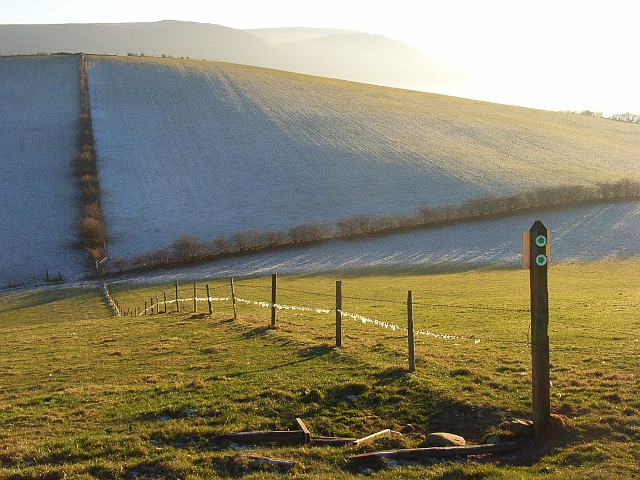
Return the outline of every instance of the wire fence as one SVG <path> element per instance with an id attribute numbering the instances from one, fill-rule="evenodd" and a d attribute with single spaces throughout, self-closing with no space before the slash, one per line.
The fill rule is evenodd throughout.
<path id="1" fill-rule="evenodd" d="M 274 320 L 276 311 L 298 312 L 321 316 L 325 319 L 339 316 L 367 327 L 382 329 L 401 335 L 409 335 L 409 327 L 404 322 L 377 318 L 376 315 L 353 311 L 373 306 L 385 305 L 395 309 L 394 318 L 399 320 L 408 304 L 403 300 L 373 296 L 343 296 L 342 300 L 352 306 L 346 309 L 326 305 L 335 298 L 335 294 L 281 286 L 277 286 L 277 292 L 291 294 L 298 297 L 308 297 L 307 300 L 320 299 L 320 305 L 292 304 L 256 299 L 255 296 L 266 297 L 273 293 L 274 285 L 242 282 L 234 284 L 232 279 L 231 295 L 227 295 L 231 285 L 206 285 L 208 296 L 199 295 L 182 297 L 179 293 L 177 282 L 175 289 L 175 298 L 169 299 L 164 291 L 161 300 L 159 295 L 151 296 L 144 305 L 133 309 L 124 307 L 114 300 L 109 294 L 108 286 L 104 284 L 104 290 L 115 315 L 130 315 L 141 316 L 168 313 L 171 306 L 173 311 L 198 312 L 198 305 L 207 304 L 211 314 L 213 310 L 213 304 L 225 304 L 225 308 L 233 306 L 234 312 L 239 304 L 272 310 Z M 512 332 L 507 338 L 495 333 L 490 335 L 486 332 L 465 333 L 441 331 L 429 328 L 413 328 L 411 333 L 420 337 L 449 341 L 453 340 L 464 342 L 468 345 L 477 345 L 481 343 L 491 343 L 531 348 L 529 315 L 531 310 L 517 306 L 501 306 L 419 301 L 412 302 L 412 306 L 423 310 L 444 310 L 458 314 L 463 311 L 514 315 L 522 324 L 522 331 L 514 337 Z M 573 325 L 554 319 L 554 326 L 570 328 L 573 335 L 578 334 L 582 339 L 601 340 L 604 335 L 616 335 L 627 339 L 637 337 L 637 332 L 599 328 L 595 326 Z M 559 344 L 551 344 L 554 351 L 580 351 L 588 348 L 573 344 Z M 555 313 L 571 312 L 571 309 L 554 308 Z M 242 296 L 236 295 L 234 287 L 245 292 Z M 192 289 L 196 292 L 195 282 Z M 227 294 L 220 294 L 223 290 Z"/>

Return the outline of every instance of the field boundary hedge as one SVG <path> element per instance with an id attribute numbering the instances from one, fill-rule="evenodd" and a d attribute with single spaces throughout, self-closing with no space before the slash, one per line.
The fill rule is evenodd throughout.
<path id="1" fill-rule="evenodd" d="M 229 237 L 206 240 L 190 235 L 181 235 L 168 247 L 159 248 L 151 252 L 128 259 L 121 258 L 111 259 L 110 266 L 117 272 L 149 270 L 153 268 L 191 264 L 262 251 L 268 251 L 310 245 L 336 239 L 358 239 L 413 230 L 435 228 L 466 222 L 495 219 L 532 212 L 566 209 L 591 204 L 640 200 L 640 182 L 632 179 L 623 179 L 615 182 L 604 182 L 594 186 L 574 185 L 562 185 L 555 187 L 543 187 L 502 196 L 487 195 L 471 199 L 459 205 L 448 205 L 432 208 L 424 206 L 408 216 L 402 214 L 378 216 L 366 214 L 337 220 L 335 225 L 311 222 L 297 225 L 286 231 L 248 231 L 236 232 Z"/>

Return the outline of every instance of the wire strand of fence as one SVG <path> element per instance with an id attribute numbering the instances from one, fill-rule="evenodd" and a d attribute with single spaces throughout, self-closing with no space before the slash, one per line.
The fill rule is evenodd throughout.
<path id="1" fill-rule="evenodd" d="M 528 313 L 531 311 L 528 309 L 515 308 L 503 307 L 495 307 L 472 305 L 443 304 L 434 303 L 414 302 L 414 306 L 420 306 L 434 308 L 445 308 L 456 309 L 471 310 L 490 311 L 494 311 L 516 313 Z"/>
<path id="2" fill-rule="evenodd" d="M 356 300 L 373 302 L 380 303 L 403 304 L 407 303 L 405 301 L 386 299 L 380 298 L 358 297 L 352 296 L 342 296 L 343 300 Z"/>
<path id="3" fill-rule="evenodd" d="M 209 286 L 210 290 L 228 290 L 230 286 L 226 285 L 211 285 Z"/>
<path id="4" fill-rule="evenodd" d="M 309 307 L 305 307 L 290 305 L 274 304 L 270 302 L 257 301 L 245 299 L 236 296 L 236 301 L 241 303 L 250 304 L 266 308 L 275 308 L 279 310 L 287 310 L 298 311 L 313 312 L 321 314 L 330 314 L 332 310 L 326 309 L 321 309 Z"/>
<path id="5" fill-rule="evenodd" d="M 351 313 L 341 310 L 340 312 L 342 315 L 365 324 L 370 324 L 384 328 L 390 329 L 395 332 L 396 331 L 408 332 L 408 328 L 391 323 L 375 319 L 370 318 L 360 314 Z M 468 336 L 436 333 L 426 330 L 418 329 L 414 329 L 414 334 L 449 340 L 455 339 L 456 340 L 473 340 L 475 344 L 480 343 L 481 339 L 475 336 Z"/>
<path id="6" fill-rule="evenodd" d="M 335 298 L 335 293 L 326 294 L 326 293 L 313 292 L 301 290 L 286 288 L 279 286 L 277 291 L 285 291 L 304 294 L 324 297 Z"/>
<path id="7" fill-rule="evenodd" d="M 424 329 L 414 329 L 414 334 L 437 339 L 448 340 L 466 340 L 473 341 L 475 345 L 482 342 L 495 343 L 525 347 L 530 347 L 530 339 L 527 331 L 527 338 L 522 340 L 499 338 L 484 338 L 474 335 L 463 335 L 434 332 Z M 275 308 L 279 310 L 298 311 L 328 315 L 335 313 L 335 309 L 315 308 L 313 307 L 281 304 L 236 297 L 236 302 L 267 308 Z M 408 332 L 408 328 L 392 323 L 368 317 L 364 315 L 340 310 L 341 315 L 364 324 L 397 331 Z M 463 308 L 529 313 L 527 310 L 488 307 L 466 306 L 443 304 L 430 304 L 418 302 L 413 305 L 432 307 Z M 158 312 L 161 307 L 179 302 L 184 303 L 193 303 L 194 297 L 161 301 L 152 307 L 149 306 L 138 313 L 138 316 L 145 315 L 154 310 Z M 574 345 L 561 345 L 555 343 L 552 349 L 559 352 L 566 351 L 573 351 L 590 352 L 594 350 Z M 229 302 L 233 299 L 226 297 L 205 297 L 195 297 L 195 301 L 202 302 L 208 301 L 215 302 Z M 637 334 L 629 332 L 618 332 L 602 329 L 583 327 L 584 330 L 594 330 L 622 335 L 632 338 Z M 403 304 L 406 302 L 395 302 L 389 301 L 389 303 Z M 296 290 L 288 289 L 300 293 L 311 293 Z M 332 295 L 319 294 L 323 296 L 332 297 Z M 598 339 L 601 337 L 588 337 Z M 350 297 L 353 299 L 361 297 Z"/>
<path id="8" fill-rule="evenodd" d="M 258 289 L 270 289 L 272 285 L 263 284 L 265 285 L 253 285 L 242 283 L 234 283 L 235 287 L 251 288 Z"/>
<path id="9" fill-rule="evenodd" d="M 494 307 L 474 305 L 442 304 L 438 303 L 414 302 L 414 306 L 421 306 L 433 308 L 446 308 L 455 309 L 476 310 L 499 311 L 518 313 L 529 313 L 529 309 L 520 308 L 498 307 Z M 386 303 L 404 305 L 405 301 L 380 298 L 347 296 L 343 296 L 343 300 L 356 300 L 380 303 Z"/>
<path id="10" fill-rule="evenodd" d="M 181 298 L 177 300 L 173 299 L 174 300 L 161 301 L 158 303 L 141 310 L 138 314 L 138 316 L 144 315 L 153 310 L 156 310 L 167 305 L 174 304 L 178 302 L 183 303 L 190 303 L 194 301 L 193 297 L 189 298 Z M 228 297 L 196 297 L 195 300 L 201 302 L 207 301 L 228 302 L 232 300 Z"/>

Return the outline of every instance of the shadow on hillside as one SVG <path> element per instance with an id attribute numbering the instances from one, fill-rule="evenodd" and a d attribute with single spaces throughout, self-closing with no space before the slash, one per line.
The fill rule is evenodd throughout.
<path id="1" fill-rule="evenodd" d="M 1 295 L 2 299 L 0 302 L 0 312 L 16 311 L 21 309 L 38 307 L 62 301 L 74 299 L 92 294 L 99 295 L 98 291 L 93 287 L 61 287 L 57 286 L 19 293 L 10 292 L 5 295 Z"/>

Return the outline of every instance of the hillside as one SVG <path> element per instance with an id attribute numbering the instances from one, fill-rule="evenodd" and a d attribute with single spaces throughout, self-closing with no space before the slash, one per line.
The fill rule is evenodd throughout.
<path id="1" fill-rule="evenodd" d="M 119 258 L 130 262 L 151 253 L 162 257 L 182 234 L 231 246 L 259 232 L 278 235 L 304 223 L 335 225 L 339 220 L 360 215 L 412 215 L 418 208 L 459 204 L 482 195 L 504 195 L 533 187 L 572 184 L 593 185 L 622 178 L 639 179 L 640 128 L 636 125 L 387 88 L 226 63 L 132 57 L 89 57 L 89 83 L 103 207 L 105 211 L 111 269 Z M 75 231 L 80 205 L 71 165 L 77 147 L 79 98 L 77 56 L 1 57 L 0 62 L 0 144 L 3 154 L 0 172 L 1 227 L 0 287 L 43 279 L 45 269 L 73 280 L 81 278 L 86 254 L 73 249 L 78 242 Z M 208 275 L 371 267 L 437 265 L 442 269 L 490 265 L 517 265 L 520 229 L 529 227 L 534 219 L 527 214 L 512 218 L 373 239 L 325 244 L 301 251 L 283 251 L 231 261 L 204 270 Z M 637 201 L 628 204 L 590 206 L 542 216 L 554 233 L 554 261 L 607 257 L 624 258 L 640 254 Z M 476 227 L 483 232 L 483 242 L 472 241 Z"/>
<path id="2" fill-rule="evenodd" d="M 244 64 L 392 86 L 433 91 L 443 87 L 442 80 L 459 83 L 465 80 L 434 64 L 410 47 L 387 37 L 356 32 L 326 29 L 284 28 L 280 29 L 244 30 L 230 28 L 220 25 L 166 20 L 147 23 L 24 25 L 0 25 L 0 55 L 33 54 L 40 52 L 79 52 L 116 55 L 139 54 L 212 60 Z"/>
<path id="3" fill-rule="evenodd" d="M 640 202 L 595 205 L 542 213 L 517 215 L 489 221 L 469 222 L 432 229 L 418 230 L 357 240 L 337 240 L 310 246 L 303 249 L 285 249 L 221 259 L 217 261 L 147 273 L 141 277 L 132 273 L 112 281 L 116 284 L 142 283 L 147 284 L 204 279 L 278 274 L 354 271 L 367 272 L 410 271 L 435 273 L 490 268 L 518 269 L 521 265 L 521 232 L 530 229 L 535 220 L 541 219 L 549 229 L 551 241 L 551 262 L 554 266 L 563 263 L 582 263 L 597 260 L 622 260 L 640 256 Z"/>
<path id="4" fill-rule="evenodd" d="M 76 188 L 72 175 L 71 160 L 75 153 L 78 130 L 77 122 L 79 109 L 78 63 L 76 57 L 16 57 L 0 59 L 0 185 L 0 286 L 36 279 L 42 280 L 47 268 L 53 277 L 59 272 L 65 277 L 82 275 L 84 263 L 84 254 L 74 250 L 76 213 Z"/>
<path id="5" fill-rule="evenodd" d="M 640 179 L 637 153 L 640 149 L 640 130 L 637 126 L 603 120 L 346 82 L 231 64 L 142 58 L 92 58 L 89 73 L 92 108 L 105 213 L 110 235 L 111 258 L 130 258 L 170 244 L 183 233 L 209 239 L 230 236 L 239 231 L 278 231 L 306 222 L 329 222 L 359 214 L 409 214 L 419 207 L 453 204 L 484 194 L 502 194 L 536 186 L 569 183 L 590 184 L 627 177 Z"/>

